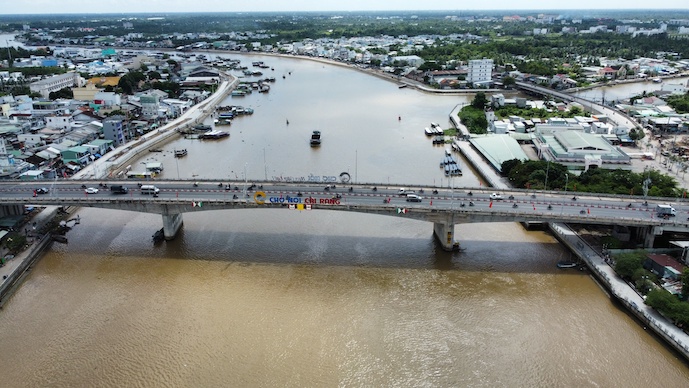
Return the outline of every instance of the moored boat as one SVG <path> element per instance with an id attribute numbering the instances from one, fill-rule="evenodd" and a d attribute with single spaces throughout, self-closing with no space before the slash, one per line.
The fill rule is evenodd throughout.
<path id="1" fill-rule="evenodd" d="M 215 130 L 211 130 L 198 136 L 199 139 L 208 139 L 212 140 L 227 137 L 229 136 L 229 133 L 225 131 Z"/>
<path id="2" fill-rule="evenodd" d="M 177 157 L 182 157 L 187 155 L 187 150 L 185 149 L 180 149 L 178 150 L 174 150 L 174 156 Z"/>
<path id="3" fill-rule="evenodd" d="M 570 261 L 560 261 L 556 264 L 558 268 L 563 269 L 574 268 L 578 266 L 578 263 Z"/>

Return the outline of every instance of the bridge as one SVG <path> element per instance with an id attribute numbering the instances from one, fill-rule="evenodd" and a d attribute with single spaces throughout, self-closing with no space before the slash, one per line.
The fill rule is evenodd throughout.
<path id="1" fill-rule="evenodd" d="M 662 198 L 624 197 L 595 194 L 551 191 L 503 190 L 479 188 L 456 188 L 425 186 L 407 186 L 401 195 L 399 186 L 377 186 L 362 184 L 345 184 L 270 182 L 167 180 L 162 181 L 130 181 L 57 180 L 53 181 L 0 181 L 0 206 L 47 205 L 90 207 L 162 214 L 165 239 L 173 239 L 181 226 L 183 213 L 229 209 L 282 209 L 306 211 L 315 210 L 347 211 L 398 217 L 432 222 L 434 234 L 444 249 L 451 250 L 455 246 L 454 225 L 462 223 L 489 222 L 559 222 L 630 226 L 639 228 L 645 235 L 645 246 L 652 246 L 654 237 L 665 232 L 689 232 L 689 203 L 677 200 L 672 205 L 678 213 L 675 217 L 659 217 L 656 213 L 656 205 L 671 202 Z M 160 190 L 156 195 L 142 193 L 141 185 L 153 185 Z M 109 189 L 118 184 L 128 188 L 127 194 L 115 194 Z M 407 195 L 410 191 L 421 197 L 421 202 L 411 202 Z M 99 193 L 88 194 L 85 188 L 97 188 Z"/>

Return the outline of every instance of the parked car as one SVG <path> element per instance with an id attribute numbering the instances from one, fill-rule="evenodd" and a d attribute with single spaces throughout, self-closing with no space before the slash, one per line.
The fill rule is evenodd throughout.
<path id="1" fill-rule="evenodd" d="M 503 198 L 501 194 L 495 193 L 493 193 L 488 197 L 492 200 L 502 200 Z"/>
<path id="2" fill-rule="evenodd" d="M 85 189 L 85 193 L 88 194 L 97 194 L 99 190 L 97 188 L 91 187 L 89 187 Z"/>

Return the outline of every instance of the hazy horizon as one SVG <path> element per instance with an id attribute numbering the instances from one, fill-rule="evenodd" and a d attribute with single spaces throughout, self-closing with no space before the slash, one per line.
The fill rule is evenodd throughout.
<path id="1" fill-rule="evenodd" d="M 590 0 L 582 0 L 565 5 L 561 3 L 551 6 L 541 1 L 533 0 L 523 0 L 518 2 L 503 0 L 496 0 L 489 2 L 473 2 L 450 0 L 433 0 L 422 3 L 423 9 L 418 1 L 404 0 L 381 0 L 377 1 L 363 0 L 294 0 L 288 1 L 266 0 L 243 1 L 229 0 L 205 0 L 192 3 L 186 0 L 101 0 L 96 2 L 84 0 L 19 0 L 3 10 L 5 15 L 80 14 L 159 13 L 240 12 L 341 12 L 374 11 L 490 11 L 561 11 L 648 10 L 658 11 L 667 10 L 689 10 L 689 3 L 685 0 L 669 0 L 649 6 L 648 2 L 636 0 L 612 0 L 605 2 Z"/>

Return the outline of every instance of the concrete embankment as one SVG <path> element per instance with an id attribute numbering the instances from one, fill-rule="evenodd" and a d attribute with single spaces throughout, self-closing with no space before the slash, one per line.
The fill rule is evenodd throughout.
<path id="1" fill-rule="evenodd" d="M 689 361 L 689 336 L 671 322 L 649 306 L 645 305 L 643 297 L 637 293 L 632 287 L 622 280 L 606 262 L 603 257 L 574 231 L 565 224 L 555 223 L 550 223 L 549 226 L 554 235 L 562 244 L 566 246 L 584 262 L 598 281 L 606 288 L 612 297 L 626 307 L 628 311 L 646 326 L 652 330 L 668 344 Z"/>
<path id="2" fill-rule="evenodd" d="M 634 289 L 620 278 L 609 264 L 600 256 L 598 252 L 585 241 L 574 231 L 565 224 L 559 223 L 549 223 L 548 225 L 554 236 L 584 262 L 598 281 L 607 289 L 612 298 L 619 301 L 632 314 L 647 327 L 652 330 L 669 345 L 689 361 L 689 336 L 671 322 L 649 306 L 645 305 L 643 297 L 636 293 Z M 455 143 L 468 162 L 475 170 L 490 186 L 505 189 L 510 188 L 509 183 L 484 161 L 481 155 L 466 141 L 455 141 Z"/>
<path id="3" fill-rule="evenodd" d="M 52 239 L 49 233 L 45 233 L 32 242 L 27 248 L 8 261 L 0 270 L 0 307 L 4 304 L 21 282 L 26 273 L 35 263 L 41 255 L 52 243 Z M 36 230 L 39 230 L 58 214 L 58 208 L 52 206 L 44 209 L 31 220 L 35 223 Z"/>

